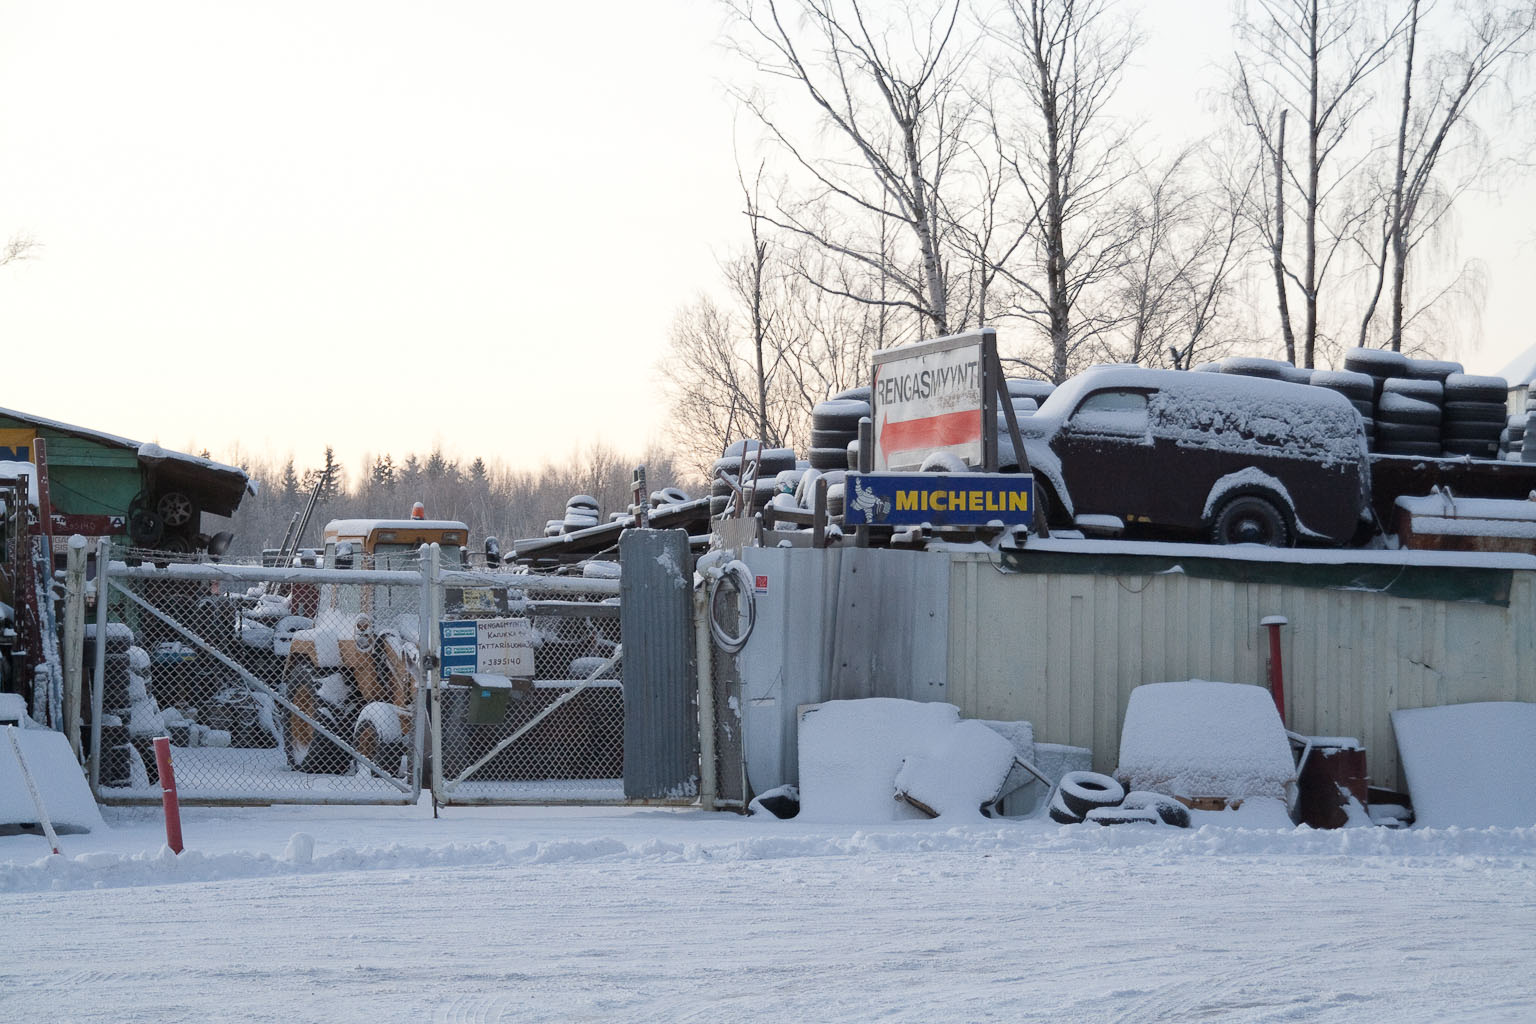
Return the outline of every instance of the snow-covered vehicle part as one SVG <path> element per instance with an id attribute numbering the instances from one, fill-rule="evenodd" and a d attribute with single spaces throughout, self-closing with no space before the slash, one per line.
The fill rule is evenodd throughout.
<path id="1" fill-rule="evenodd" d="M 1125 789 L 1119 782 L 1109 776 L 1094 772 L 1078 771 L 1064 775 L 1058 784 L 1058 793 L 1064 806 L 1080 819 L 1096 808 L 1118 805 L 1125 797 Z"/>

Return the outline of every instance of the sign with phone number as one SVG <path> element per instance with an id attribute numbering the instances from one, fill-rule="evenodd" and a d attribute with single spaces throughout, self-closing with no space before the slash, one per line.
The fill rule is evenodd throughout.
<path id="1" fill-rule="evenodd" d="M 454 674 L 490 673 L 515 678 L 531 678 L 534 674 L 533 634 L 530 622 L 522 617 L 472 620 L 445 620 L 440 623 L 440 670 L 443 680 Z"/>

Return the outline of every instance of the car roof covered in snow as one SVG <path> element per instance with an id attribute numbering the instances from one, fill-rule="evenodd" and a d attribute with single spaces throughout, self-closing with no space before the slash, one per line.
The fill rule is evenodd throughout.
<path id="1" fill-rule="evenodd" d="M 399 519 L 350 519 L 346 520 L 334 520 L 326 524 L 324 533 L 327 538 L 363 538 L 378 530 L 395 530 L 403 532 L 428 532 L 463 531 L 467 537 L 468 528 L 465 523 L 458 521 Z"/>

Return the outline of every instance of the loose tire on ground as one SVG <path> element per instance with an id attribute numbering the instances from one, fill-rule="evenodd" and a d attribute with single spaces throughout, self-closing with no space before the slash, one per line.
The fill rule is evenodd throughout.
<path id="1" fill-rule="evenodd" d="M 1118 805 L 1125 797 L 1125 788 L 1110 776 L 1088 771 L 1075 771 L 1063 776 L 1057 787 L 1061 801 L 1069 811 L 1081 818 L 1094 808 Z"/>
<path id="2" fill-rule="evenodd" d="M 1076 824 L 1082 822 L 1082 817 L 1072 812 L 1063 801 L 1059 790 L 1053 794 L 1048 806 L 1048 814 L 1051 819 L 1060 824 Z"/>

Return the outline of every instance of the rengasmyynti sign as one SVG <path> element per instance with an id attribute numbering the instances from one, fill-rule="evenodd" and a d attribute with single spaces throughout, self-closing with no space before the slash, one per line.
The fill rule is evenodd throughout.
<path id="1" fill-rule="evenodd" d="M 974 467 L 984 462 L 985 394 L 985 353 L 983 332 L 978 331 L 876 352 L 874 356 L 873 402 L 874 432 L 873 470 L 878 471 L 916 470 L 932 452 L 947 451 Z"/>

